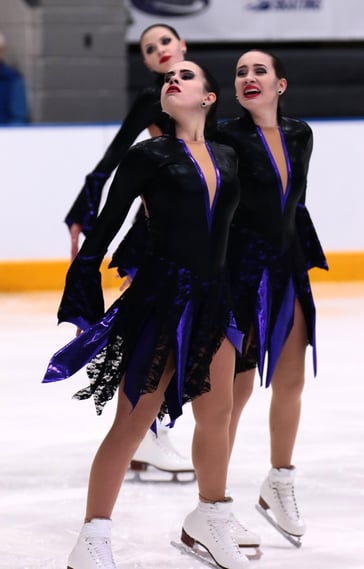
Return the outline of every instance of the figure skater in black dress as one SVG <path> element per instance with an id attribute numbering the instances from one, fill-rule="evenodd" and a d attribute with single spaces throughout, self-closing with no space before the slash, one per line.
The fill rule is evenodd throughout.
<path id="1" fill-rule="evenodd" d="M 183 60 L 187 49 L 186 43 L 174 28 L 166 24 L 156 23 L 146 28 L 141 35 L 140 47 L 145 65 L 155 76 L 153 85 L 147 87 L 140 93 L 111 144 L 102 159 L 91 173 L 86 176 L 85 184 L 66 218 L 66 222 L 69 227 L 71 236 L 72 259 L 78 250 L 79 236 L 82 230 L 86 235 L 95 224 L 104 185 L 138 135 L 147 127 L 152 137 L 169 131 L 170 125 L 169 117 L 161 110 L 160 95 L 165 73 L 173 62 Z M 156 419 L 156 433 L 149 429 L 133 457 L 130 467 L 138 472 L 149 465 L 172 473 L 176 477 L 178 473 L 194 472 L 192 461 L 178 452 L 170 441 L 169 427 Z M 114 253 L 111 267 L 117 267 L 120 275 L 123 279 L 128 285 L 135 274 L 140 261 L 139 254 L 144 247 L 147 234 L 144 208 L 140 207 L 132 228 Z M 242 547 L 257 547 L 261 541 L 259 535 L 247 528 L 239 520 L 232 516 L 235 538 Z"/>
<path id="2" fill-rule="evenodd" d="M 161 408 L 174 420 L 180 416 L 184 402 L 192 401 L 195 424 L 192 453 L 198 483 L 199 505 L 184 520 L 182 538 L 189 547 L 197 541 L 208 550 L 219 566 L 231 569 L 240 569 L 250 564 L 234 538 L 231 529 L 231 499 L 224 498 L 229 457 L 229 430 L 233 399 L 233 382 L 236 351 L 241 348 L 242 336 L 236 325 L 231 307 L 230 288 L 225 266 L 230 224 L 239 199 L 236 156 L 232 148 L 204 140 L 205 118 L 215 110 L 217 87 L 208 73 L 192 62 L 180 62 L 173 65 L 167 74 L 161 96 L 163 110 L 175 120 L 175 136 L 165 135 L 137 144 L 128 151 L 113 180 L 105 206 L 69 269 L 58 315 L 60 321 L 68 321 L 83 329 L 83 333 L 52 357 L 45 376 L 45 383 L 67 378 L 86 364 L 91 384 L 76 394 L 79 400 L 93 396 L 98 414 L 118 389 L 118 404 L 114 423 L 95 456 L 91 470 L 85 519 L 78 541 L 69 558 L 68 569 L 116 569 L 110 545 L 111 515 L 126 471 L 133 454 Z M 122 224 L 136 196 L 142 196 L 148 212 L 148 246 L 132 284 L 104 314 L 99 267 L 110 243 Z"/>
<path id="3" fill-rule="evenodd" d="M 177 31 L 169 25 L 156 23 L 143 30 L 140 40 L 140 47 L 144 62 L 146 66 L 154 76 L 154 82 L 143 89 L 136 98 L 121 126 L 102 158 L 92 171 L 86 176 L 85 183 L 65 219 L 71 235 L 71 255 L 73 260 L 78 251 L 79 237 L 82 231 L 85 235 L 93 228 L 97 216 L 104 186 L 108 179 L 117 167 L 136 138 L 146 129 L 150 130 L 151 135 L 158 135 L 164 133 L 169 120 L 162 112 L 160 102 L 160 96 L 164 75 L 173 63 L 183 60 L 187 49 L 185 40 L 181 39 Z"/>
<path id="4" fill-rule="evenodd" d="M 271 510 L 278 526 L 297 546 L 305 530 L 305 524 L 299 512 L 294 492 L 295 469 L 291 462 L 300 418 L 301 396 L 304 384 L 305 357 L 307 344 L 312 345 L 314 369 L 316 374 L 315 309 L 307 270 L 313 267 L 328 268 L 324 255 L 305 205 L 307 176 L 313 141 L 311 128 L 301 120 L 294 120 L 281 116 L 278 105 L 279 100 L 287 88 L 286 74 L 280 61 L 270 53 L 254 50 L 243 54 L 237 62 L 235 84 L 236 96 L 245 113 L 239 118 L 225 121 L 219 125 L 216 140 L 232 146 L 238 155 L 241 198 L 232 225 L 228 262 L 234 293 L 234 298 L 239 327 L 246 333 L 243 357 L 238 357 L 236 379 L 234 385 L 234 406 L 230 434 L 230 442 L 232 450 L 240 415 L 252 391 L 256 365 L 267 387 L 271 386 L 272 393 L 270 411 L 271 469 L 261 488 L 259 503 L 261 513 Z"/>
<path id="5" fill-rule="evenodd" d="M 167 131 L 170 123 L 167 115 L 163 114 L 160 105 L 160 93 L 165 73 L 173 63 L 184 59 L 187 48 L 185 42 L 174 28 L 166 24 L 156 23 L 146 28 L 141 35 L 140 42 L 141 53 L 146 66 L 154 76 L 153 83 L 144 88 L 139 94 L 131 107 L 120 128 L 105 153 L 92 172 L 87 175 L 82 189 L 67 215 L 65 220 L 69 228 L 71 239 L 71 259 L 78 253 L 79 242 L 81 231 L 86 235 L 94 226 L 98 213 L 103 189 L 107 181 L 136 139 L 147 128 L 152 137 Z M 148 432 L 138 448 L 130 466 L 136 473 L 150 465 L 172 473 L 176 478 L 180 472 L 194 472 L 191 459 L 180 454 L 173 445 L 170 439 L 168 427 L 157 420 L 158 437 L 152 430 Z M 145 235 L 144 211 L 141 206 L 136 216 L 137 220 L 129 236 L 127 246 L 124 242 L 116 256 L 120 276 L 124 277 L 123 286 L 127 285 L 135 273 L 135 264 L 133 252 L 141 241 L 143 247 Z"/>

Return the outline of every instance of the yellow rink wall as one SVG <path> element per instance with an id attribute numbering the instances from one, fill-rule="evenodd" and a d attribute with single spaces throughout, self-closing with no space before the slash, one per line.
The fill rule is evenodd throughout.
<path id="1" fill-rule="evenodd" d="M 23 127 L 0 127 L 0 154 L 3 164 L 0 196 L 2 205 L 0 227 L 0 292 L 62 290 L 69 261 L 69 232 L 63 220 L 84 182 L 85 173 L 90 172 L 113 139 L 120 125 L 34 125 Z M 363 229 L 364 193 L 361 189 L 360 169 L 364 163 L 364 119 L 309 121 L 314 134 L 314 150 L 310 163 L 307 198 L 307 206 L 330 265 L 330 272 L 312 270 L 312 280 L 322 282 L 364 281 L 364 234 Z M 130 227 L 139 204 L 138 200 L 108 250 L 111 256 Z M 102 271 L 104 288 L 119 290 L 121 283 L 114 270 L 107 270 L 105 261 Z M 110 179 L 102 193 L 105 200 Z M 148 136 L 148 132 L 142 132 L 140 140 Z M 19 167 L 19 155 L 23 159 Z M 46 160 L 38 160 L 41 155 Z"/>
<path id="2" fill-rule="evenodd" d="M 0 261 L 0 292 L 12 292 L 54 290 L 62 290 L 66 274 L 69 264 L 69 260 L 38 260 L 34 261 L 28 260 L 18 261 Z M 312 281 L 336 282 L 345 281 L 364 281 L 364 252 L 331 252 L 326 255 L 330 267 L 329 271 L 314 269 L 310 272 Z M 117 273 L 116 269 L 107 269 L 108 261 L 104 260 L 101 269 L 104 288 L 119 288 L 122 282 Z"/>

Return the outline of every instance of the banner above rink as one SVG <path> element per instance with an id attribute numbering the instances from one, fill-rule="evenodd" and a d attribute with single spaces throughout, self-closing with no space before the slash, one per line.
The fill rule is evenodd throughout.
<path id="1" fill-rule="evenodd" d="M 233 42 L 254 40 L 265 41 L 309 41 L 320 40 L 325 41 L 364 40 L 364 0 L 128 0 L 131 22 L 128 31 L 128 42 L 133 43 L 138 42 L 141 32 L 148 26 L 157 22 L 163 22 L 176 28 L 181 36 L 188 41 L 203 42 Z"/>

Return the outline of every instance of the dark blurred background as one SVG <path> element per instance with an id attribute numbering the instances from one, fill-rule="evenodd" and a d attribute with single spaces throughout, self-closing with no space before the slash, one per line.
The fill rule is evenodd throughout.
<path id="1" fill-rule="evenodd" d="M 129 14 L 127 3 L 122 0 L 0 0 L 0 30 L 7 38 L 7 60 L 22 72 L 26 81 L 32 122 L 44 123 L 121 122 L 135 93 L 151 79 L 143 64 L 137 44 L 127 44 L 126 37 Z M 209 68 L 221 83 L 221 100 L 219 114 L 221 118 L 235 116 L 239 109 L 234 97 L 233 83 L 235 63 L 242 52 L 253 47 L 268 49 L 283 59 L 290 87 L 282 100 L 282 112 L 294 117 L 316 118 L 364 117 L 364 39 L 359 41 L 302 42 L 216 43 L 188 43 L 190 57 Z"/>

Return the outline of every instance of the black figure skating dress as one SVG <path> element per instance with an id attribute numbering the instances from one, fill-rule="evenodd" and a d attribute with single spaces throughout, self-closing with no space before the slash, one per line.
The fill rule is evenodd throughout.
<path id="1" fill-rule="evenodd" d="M 316 374 L 315 309 L 307 270 L 315 266 L 327 269 L 326 260 L 305 204 L 307 176 L 313 141 L 311 129 L 305 122 L 281 117 L 278 124 L 287 168 L 288 182 L 284 192 L 277 165 L 261 129 L 255 125 L 248 113 L 244 117 L 225 121 L 219 125 L 216 140 L 232 146 L 238 155 L 241 198 L 232 224 L 228 260 L 238 325 L 247 335 L 254 329 L 254 338 L 251 348 L 237 363 L 237 371 L 243 371 L 257 365 L 262 379 L 267 355 L 266 376 L 266 386 L 270 383 L 279 356 L 293 324 L 295 298 L 300 300 L 307 326 L 307 338 L 313 349 L 314 370 Z"/>
<path id="2" fill-rule="evenodd" d="M 213 143 L 207 146 L 216 171 L 217 187 L 215 197 L 211 205 L 203 173 L 183 141 L 166 135 L 137 144 L 131 148 L 116 173 L 106 204 L 68 272 L 64 292 L 58 314 L 59 320 L 71 322 L 83 329 L 83 333 L 52 357 L 44 379 L 45 383 L 67 378 L 86 364 L 91 385 L 75 395 L 81 399 L 94 396 L 98 414 L 113 395 L 125 373 L 124 391 L 134 406 L 142 394 L 156 389 L 169 353 L 173 353 L 175 361 L 175 374 L 165 394 L 166 409 L 173 420 L 180 415 L 183 403 L 209 390 L 209 365 L 223 338 L 227 335 L 237 349 L 241 348 L 242 334 L 237 330 L 231 307 L 230 288 L 225 266 L 230 224 L 239 199 L 236 156 L 231 148 Z M 143 253 L 138 271 L 130 287 L 105 313 L 101 288 L 99 267 L 110 243 L 121 226 L 135 197 L 142 194 L 148 210 L 148 246 Z"/>
<path id="3" fill-rule="evenodd" d="M 152 85 L 146 87 L 138 94 L 123 123 L 106 151 L 104 156 L 91 173 L 87 175 L 84 185 L 67 215 L 65 221 L 69 228 L 75 223 L 80 224 L 85 235 L 91 230 L 97 217 L 103 188 L 107 180 L 122 160 L 130 147 L 141 132 L 153 124 L 157 125 L 163 133 L 167 133 L 170 122 L 168 116 L 162 113 L 160 102 L 161 89 L 164 79 L 164 74 L 155 74 L 155 79 Z"/>

